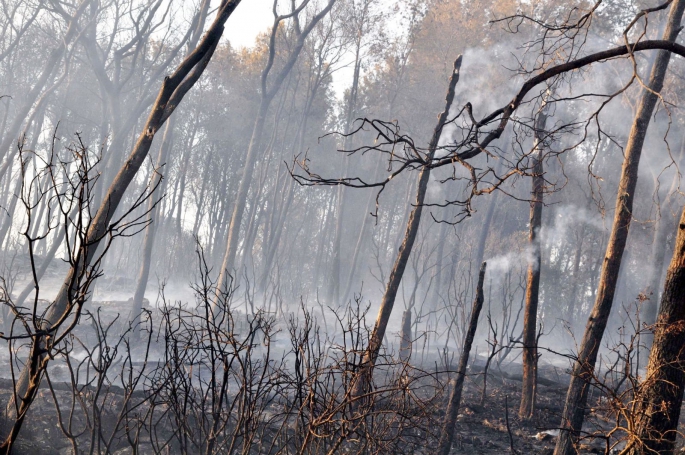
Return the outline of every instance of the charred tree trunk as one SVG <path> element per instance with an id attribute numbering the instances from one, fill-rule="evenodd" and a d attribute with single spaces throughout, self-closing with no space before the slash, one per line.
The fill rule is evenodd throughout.
<path id="1" fill-rule="evenodd" d="M 519 412 L 519 416 L 523 419 L 528 419 L 532 417 L 535 409 L 535 396 L 537 373 L 537 316 L 539 296 L 541 261 L 541 248 L 539 235 L 542 223 L 543 196 L 544 184 L 542 154 L 544 139 L 544 131 L 546 124 L 546 115 L 543 107 L 537 116 L 535 128 L 535 148 L 533 156 L 532 197 L 530 204 L 530 211 L 529 244 L 532 251 L 532 259 L 528 267 L 527 275 L 526 300 L 524 313 L 523 342 L 523 371 L 522 394 Z"/>
<path id="2" fill-rule="evenodd" d="M 78 313 L 83 303 L 83 294 L 79 288 L 82 279 L 95 257 L 99 245 L 109 232 L 111 221 L 127 189 L 145 160 L 156 134 L 203 73 L 213 54 L 223 34 L 225 23 L 241 0 L 223 0 L 217 11 L 215 19 L 196 48 L 178 66 L 173 73 L 165 78 L 146 122 L 126 162 L 117 174 L 105 195 L 102 203 L 90 224 L 83 243 L 79 248 L 76 259 L 41 323 L 41 331 L 33 337 L 28 358 L 15 385 L 15 392 L 7 404 L 3 429 L 3 442 L 0 448 L 0 453 L 9 454 L 35 396 L 50 358 L 47 353 L 53 337 L 57 337 L 60 328 L 74 312 Z M 67 325 L 61 329 L 69 330 Z"/>
<path id="3" fill-rule="evenodd" d="M 661 278 L 667 249 L 667 235 L 669 230 L 675 226 L 675 221 L 671 215 L 671 195 L 668 196 L 669 199 L 662 210 L 661 216 L 657 223 L 653 240 L 648 284 L 645 293 L 648 298 L 641 309 L 641 320 L 642 324 L 648 327 L 652 326 L 656 321 L 660 298 L 659 287 L 659 282 Z M 648 354 L 652 341 L 652 333 L 648 330 L 640 340 L 644 352 Z"/>
<path id="4" fill-rule="evenodd" d="M 379 310 L 376 322 L 370 337 L 369 342 L 361 368 L 360 375 L 354 387 L 354 396 L 360 396 L 368 389 L 373 371 L 373 367 L 379 353 L 402 278 L 418 232 L 425 197 L 430 175 L 430 167 L 424 166 L 419 175 L 415 202 L 407 223 L 403 242 L 400 246 Z M 455 95 L 455 88 L 459 78 L 462 56 L 458 56 L 455 61 L 452 75 L 450 79 L 443 112 L 440 114 L 430 142 L 426 161 L 430 162 L 435 154 L 443 128 L 448 119 L 449 112 Z"/>
<path id="5" fill-rule="evenodd" d="M 157 228 L 156 222 L 160 212 L 156 195 L 165 195 L 167 182 L 162 173 L 162 167 L 166 165 L 170 155 L 173 142 L 173 136 L 175 125 L 175 118 L 171 116 L 166 125 L 155 165 L 159 168 L 153 170 L 149 185 L 153 192 L 148 200 L 146 225 L 142 249 L 143 255 L 133 298 L 131 320 L 134 321 L 141 316 L 144 296 L 148 282 L 153 250 Z M 191 49 L 195 47 L 200 38 L 205 25 L 210 3 L 209 1 L 204 1 L 201 6 L 199 17 L 194 31 L 188 43 L 188 48 Z M 197 126 L 197 120 L 194 124 L 193 137 Z M 138 334 L 138 330 L 134 330 L 134 337 Z M 189 147 L 193 144 L 191 139 Z"/>
<path id="6" fill-rule="evenodd" d="M 672 213 L 675 197 L 677 196 L 680 183 L 680 172 L 675 173 L 656 223 L 651 253 L 649 279 L 645 293 L 648 298 L 641 311 L 641 322 L 647 326 L 651 326 L 655 323 L 658 309 L 658 303 L 660 299 L 659 287 L 667 251 L 667 243 L 668 234 L 675 224 L 675 217 Z M 652 335 L 649 331 L 641 339 L 642 349 L 648 354 L 652 341 Z M 685 135 L 682 140 L 678 161 L 678 166 L 682 162 L 685 151 Z M 658 176 L 655 176 L 655 187 L 658 192 Z"/>
<path id="7" fill-rule="evenodd" d="M 402 321 L 402 330 L 400 344 L 400 350 L 399 354 L 400 358 L 403 362 L 407 362 L 411 356 L 412 344 L 412 331 L 411 327 L 412 323 L 412 319 L 411 308 L 404 311 Z"/>
<path id="8" fill-rule="evenodd" d="M 483 262 L 486 244 L 494 215 L 497 205 L 499 193 L 497 191 L 490 199 L 488 208 L 485 219 L 482 224 L 477 246 L 474 264 L 479 264 Z"/>
<path id="9" fill-rule="evenodd" d="M 474 300 L 469 323 L 466 335 L 452 392 L 450 397 L 440 438 L 438 449 L 438 455 L 448 455 L 451 449 L 453 440 L 454 428 L 456 423 L 469 356 L 477 328 L 478 320 L 484 301 L 483 287 L 486 268 L 486 262 L 481 264 L 476 292 L 476 296 Z"/>
<path id="10" fill-rule="evenodd" d="M 685 210 L 684 208 L 677 229 L 676 245 L 667 273 L 665 285 L 655 328 L 654 338 L 645 379 L 639 388 L 643 393 L 638 410 L 638 422 L 636 435 L 630 454 L 635 455 L 646 453 L 673 454 L 675 449 L 675 441 L 678 434 L 677 428 L 681 409 L 685 384 Z"/>
<path id="11" fill-rule="evenodd" d="M 658 99 L 658 94 L 662 88 L 670 58 L 670 52 L 659 50 L 648 83 L 649 90 L 643 89 L 641 97 L 625 151 L 621 177 L 619 184 L 611 235 L 607 247 L 594 306 L 588 321 L 573 370 L 560 426 L 561 430 L 554 455 L 571 455 L 575 453 L 574 444 L 582 429 L 590 382 L 603 335 L 611 309 L 632 215 L 632 208 L 638 175 L 638 169 L 641 153 L 651 116 Z M 674 42 L 678 34 L 685 4 L 685 0 L 677 0 L 672 3 L 669 13 L 668 20 L 663 39 Z"/>

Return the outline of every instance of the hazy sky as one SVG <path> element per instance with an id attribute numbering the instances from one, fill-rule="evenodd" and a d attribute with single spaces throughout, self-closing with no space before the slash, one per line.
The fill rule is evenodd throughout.
<path id="1" fill-rule="evenodd" d="M 252 47 L 258 34 L 269 30 L 273 22 L 273 16 L 272 12 L 273 0 L 243 0 L 229 19 L 226 28 L 225 35 L 233 47 Z M 349 83 L 352 77 L 352 66 L 337 70 L 333 75 L 333 88 L 338 98 L 342 97 L 345 88 L 349 86 Z"/>
<path id="2" fill-rule="evenodd" d="M 268 29 L 272 23 L 273 17 L 271 10 L 273 4 L 273 0 L 243 0 L 228 20 L 225 34 L 234 47 L 251 47 L 254 43 L 257 34 Z"/>

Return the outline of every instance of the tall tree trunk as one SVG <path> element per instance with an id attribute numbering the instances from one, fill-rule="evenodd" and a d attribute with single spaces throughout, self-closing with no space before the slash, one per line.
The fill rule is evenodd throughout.
<path id="1" fill-rule="evenodd" d="M 412 312 L 411 307 L 403 312 L 402 325 L 402 329 L 400 343 L 400 349 L 399 354 L 400 360 L 404 362 L 408 362 L 411 356 L 412 344 Z"/>
<path id="2" fill-rule="evenodd" d="M 340 297 L 341 269 L 341 246 L 343 231 L 344 213 L 346 202 L 346 196 L 347 192 L 345 186 L 341 185 L 337 188 L 336 228 L 334 233 L 332 277 L 329 295 L 329 300 L 337 304 Z M 347 101 L 344 131 L 344 139 L 343 150 L 349 150 L 351 137 L 350 133 L 356 109 L 359 82 L 361 66 L 361 55 L 362 35 L 358 32 L 356 42 L 354 67 L 352 84 L 349 97 Z M 342 154 L 343 164 L 345 175 L 349 172 L 349 158 L 346 154 Z M 365 4 L 364 12 L 365 11 L 368 4 Z"/>
<path id="3" fill-rule="evenodd" d="M 648 299 L 643 305 L 641 313 L 641 322 L 647 326 L 653 325 L 656 321 L 657 313 L 659 305 L 657 303 L 660 299 L 659 286 L 666 257 L 667 247 L 667 237 L 668 231 L 672 229 L 676 222 L 671 215 L 671 210 L 672 200 L 675 195 L 672 193 L 667 196 L 668 198 L 661 211 L 661 215 L 655 228 L 652 247 L 648 283 L 645 293 Z M 640 340 L 644 346 L 644 350 L 648 353 L 651 346 L 652 338 L 648 332 Z"/>
<path id="4" fill-rule="evenodd" d="M 337 187 L 336 198 L 336 217 L 335 230 L 333 240 L 333 249 L 331 277 L 331 284 L 329 288 L 329 300 L 335 304 L 339 303 L 340 296 L 341 270 L 341 249 L 343 230 L 343 226 L 345 218 L 345 211 L 348 192 L 345 186 L 341 185 Z M 350 138 L 349 134 L 351 126 L 351 109 L 348 117 L 348 121 L 345 128 L 345 137 L 343 150 L 349 150 L 350 146 Z M 342 160 L 341 167 L 344 168 L 343 175 L 348 175 L 350 167 L 350 159 L 345 153 L 340 156 Z M 355 69 L 355 84 L 357 83 L 358 77 L 358 69 Z M 356 93 L 356 86 L 352 88 Z"/>
<path id="5" fill-rule="evenodd" d="M 176 225 L 176 234 L 179 241 L 182 237 L 183 231 L 184 202 L 186 187 L 187 174 L 189 166 L 185 164 L 189 161 L 195 139 L 199 126 L 199 115 L 195 114 L 197 118 L 193 125 L 191 132 L 183 149 L 179 158 L 179 165 L 180 175 L 178 178 L 178 185 L 177 214 L 175 219 Z M 173 211 L 169 214 L 173 216 Z"/>
<path id="6" fill-rule="evenodd" d="M 649 90 L 643 89 L 624 155 L 621 178 L 619 185 L 611 234 L 607 247 L 594 306 L 588 321 L 573 370 L 561 422 L 561 431 L 555 449 L 554 455 L 571 455 L 575 452 L 574 444 L 582 428 L 590 383 L 600 345 L 611 309 L 622 258 L 627 238 L 632 215 L 632 208 L 638 175 L 639 161 L 650 119 L 663 84 L 670 58 L 670 52 L 659 50 L 653 66 L 648 84 Z M 671 6 L 663 39 L 674 42 L 680 30 L 680 25 L 685 7 L 685 0 L 675 0 Z"/>
<path id="7" fill-rule="evenodd" d="M 62 60 L 66 52 L 68 46 L 77 35 L 79 18 L 83 13 L 88 3 L 84 1 L 77 9 L 67 25 L 67 30 L 62 38 L 60 39 L 59 46 L 50 53 L 40 74 L 33 86 L 26 96 L 25 101 L 17 111 L 14 118 L 8 130 L 5 134 L 0 145 L 0 157 L 7 157 L 7 163 L 11 161 L 7 155 L 13 144 L 17 141 L 19 132 L 34 104 L 45 87 L 52 77 L 57 64 Z M 0 177 L 2 177 L 7 170 L 7 166 L 0 167 Z"/>
<path id="8" fill-rule="evenodd" d="M 443 266 L 444 256 L 444 248 L 447 241 L 447 236 L 450 225 L 444 222 L 440 227 L 440 232 L 438 236 L 438 242 L 437 255 L 435 267 L 435 272 L 432 278 L 432 284 L 433 288 L 429 302 L 429 306 L 430 310 L 435 310 L 438 306 L 438 302 L 440 298 L 443 271 L 444 265 Z"/>
<path id="9" fill-rule="evenodd" d="M 131 320 L 135 321 L 142 313 L 142 306 L 149 277 L 152 255 L 157 227 L 156 223 L 160 213 L 160 209 L 156 195 L 164 196 L 166 192 L 167 180 L 162 173 L 164 169 L 168 172 L 167 162 L 169 158 L 173 142 L 173 136 L 175 125 L 175 117 L 170 117 L 166 125 L 155 165 L 159 168 L 153 170 L 150 180 L 150 188 L 152 192 L 148 200 L 146 225 L 142 248 L 143 255 L 133 298 Z M 188 50 L 193 49 L 199 40 L 205 25 L 210 4 L 209 0 L 203 0 L 195 28 L 188 42 Z M 197 120 L 194 124 L 192 136 L 194 137 L 197 126 Z M 191 138 L 187 147 L 191 147 L 193 142 Z M 138 335 L 140 331 L 134 330 L 134 336 Z M 185 172 L 187 166 L 182 166 Z"/>
<path id="10" fill-rule="evenodd" d="M 21 197 L 23 178 L 22 172 L 18 170 L 18 174 L 15 178 L 14 187 L 8 196 L 9 203 L 5 209 L 6 213 L 4 213 L 4 219 L 0 226 L 0 249 L 5 241 L 6 236 L 10 231 L 13 224 L 15 211 L 18 199 Z M 12 172 L 7 176 L 12 178 Z"/>
<path id="11" fill-rule="evenodd" d="M 20 169 L 15 181 L 15 186 L 14 190 L 9 192 L 8 197 L 9 201 L 4 205 L 6 216 L 0 228 L 0 246 L 4 244 L 6 236 L 11 230 L 18 199 L 21 197 L 21 190 L 24 179 Z M 45 109 L 44 104 L 47 93 L 46 91 L 41 99 L 31 115 L 30 115 L 25 129 L 20 140 L 23 143 L 26 139 L 27 132 L 32 125 L 33 127 L 29 144 L 24 150 L 35 151 L 38 140 L 43 126 Z M 40 205 L 39 215 L 32 220 L 36 225 L 36 229 L 43 226 L 37 226 L 40 221 L 45 205 L 49 203 L 50 198 L 47 194 Z M 15 150 L 8 154 L 5 164 L 9 166 L 14 162 L 14 158 L 20 147 L 18 145 Z M 12 178 L 11 171 L 7 176 L 10 182 Z M 37 198 L 40 196 L 36 193 L 33 197 Z M 4 171 L 0 171 L 0 175 L 4 175 Z M 52 91 L 54 87 L 48 90 Z M 33 158 L 35 160 L 35 154 Z"/>
<path id="12" fill-rule="evenodd" d="M 471 262 L 473 264 L 481 264 L 484 260 L 484 255 L 488 237 L 492 222 L 497 206 L 500 192 L 496 191 L 488 200 L 488 206 L 485 218 L 480 226 L 480 233 L 475 251 L 475 255 Z M 494 170 L 495 175 L 499 175 L 504 167 L 501 159 L 496 162 Z M 503 142 L 507 143 L 510 139 L 504 139 Z"/>
<path id="13" fill-rule="evenodd" d="M 640 386 L 636 439 L 632 441 L 634 445 L 629 453 L 635 455 L 644 453 L 673 454 L 675 450 L 675 442 L 678 435 L 677 429 L 683 398 L 683 392 L 685 385 L 685 210 L 684 208 L 677 230 L 676 244 L 668 270 L 655 330 L 654 338 L 645 379 Z"/>
<path id="14" fill-rule="evenodd" d="M 281 236 L 285 228 L 285 220 L 289 213 L 290 207 L 294 198 L 295 182 L 288 175 L 286 171 L 282 172 L 278 170 L 275 184 L 273 198 L 269 205 L 269 218 L 265 221 L 264 238 L 262 244 L 263 256 L 261 277 L 258 285 L 260 290 L 265 290 L 272 267 L 273 260 L 279 245 Z M 295 146 L 297 150 L 304 150 L 306 132 L 312 104 L 320 87 L 320 77 L 316 77 L 313 87 L 308 92 L 295 140 Z M 282 176 L 284 181 L 281 186 Z"/>
<path id="15" fill-rule="evenodd" d="M 374 364 L 380 351 L 397 293 L 414 243 L 417 235 L 430 174 L 430 167 L 424 166 L 419 175 L 415 203 L 406 226 L 404 240 L 399 249 L 379 310 L 376 322 L 370 337 L 359 376 L 354 387 L 354 396 L 361 396 L 367 389 L 370 382 Z M 450 79 L 443 112 L 440 114 L 429 145 L 426 162 L 430 163 L 434 156 L 455 95 L 455 88 L 459 78 L 462 56 L 460 55 L 455 61 L 452 75 Z"/>
<path id="16" fill-rule="evenodd" d="M 233 187 L 229 183 L 229 178 L 226 171 L 222 170 L 220 178 L 220 187 L 218 191 L 215 191 L 213 199 L 216 203 L 214 204 L 215 209 L 210 211 L 210 217 L 213 213 L 214 222 L 212 224 L 214 236 L 213 237 L 211 253 L 213 259 L 219 258 L 220 251 L 224 251 L 226 240 L 224 226 L 226 225 L 225 220 L 228 219 L 229 206 L 229 202 L 223 195 L 233 195 Z"/>
<path id="17" fill-rule="evenodd" d="M 294 193 L 295 187 L 294 182 L 291 178 L 287 185 L 285 197 L 285 202 L 281 204 L 282 206 L 278 214 L 276 223 L 272 225 L 270 240 L 265 247 L 267 248 L 264 260 L 263 274 L 261 278 L 260 289 L 265 290 L 269 275 L 272 269 L 272 266 L 276 252 L 280 243 L 280 239 L 282 234 L 285 229 L 285 224 L 286 217 L 289 213 L 291 205 L 294 199 Z"/>
<path id="18" fill-rule="evenodd" d="M 359 257 L 363 249 L 363 245 L 367 235 L 368 227 L 370 224 L 372 209 L 376 202 L 377 193 L 373 192 L 370 192 L 367 201 L 363 216 L 364 216 L 361 227 L 358 234 L 346 283 L 343 296 L 343 301 L 348 299 L 357 274 Z M 373 174 L 375 178 L 379 173 L 381 166 L 382 157 L 379 157 Z"/>
<path id="19" fill-rule="evenodd" d="M 581 283 L 580 282 L 579 272 L 585 233 L 586 231 L 586 225 L 584 222 L 581 227 L 580 236 L 579 235 L 573 262 L 572 276 L 573 282 L 568 304 L 564 316 L 565 320 L 570 323 L 573 319 L 576 306 L 576 301 L 578 293 L 578 289 Z"/>
<path id="20" fill-rule="evenodd" d="M 250 186 L 254 171 L 254 165 L 257 159 L 259 147 L 263 133 L 267 113 L 270 103 L 270 99 L 263 99 L 253 128 L 253 132 L 249 144 L 242 175 L 229 225 L 227 244 L 217 284 L 217 290 L 223 290 L 227 283 L 227 275 L 234 272 L 235 261 L 238 245 L 242 220 L 246 205 Z"/>
<path id="21" fill-rule="evenodd" d="M 345 213 L 346 198 L 347 192 L 343 185 L 337 187 L 336 196 L 336 216 L 335 229 L 333 237 L 331 275 L 329 290 L 328 295 L 329 304 L 335 305 L 339 305 L 340 293 L 341 271 L 342 235 Z M 341 167 L 344 168 L 343 175 L 349 174 L 349 157 L 343 154 L 341 157 L 342 160 Z M 347 150 L 346 145 L 342 149 Z M 345 143 L 348 142 L 346 137 Z"/>
<path id="22" fill-rule="evenodd" d="M 667 250 L 667 235 L 671 230 L 676 221 L 672 213 L 674 201 L 679 191 L 680 181 L 680 173 L 676 171 L 674 175 L 669 189 L 657 218 L 651 252 L 648 284 L 645 293 L 648 299 L 642 308 L 641 322 L 648 326 L 655 324 L 658 308 L 657 303 L 660 299 L 659 288 Z M 642 349 L 647 353 L 651 347 L 652 339 L 650 331 L 641 338 Z M 683 136 L 677 165 L 681 164 L 685 155 L 685 136 Z M 658 192 L 658 177 L 655 177 L 655 186 Z"/>
<path id="23" fill-rule="evenodd" d="M 140 316 L 142 311 L 143 301 L 149 277 L 152 255 L 157 227 L 157 219 L 159 215 L 159 207 L 157 203 L 157 195 L 164 195 L 166 186 L 167 179 L 163 179 L 162 168 L 167 162 L 173 142 L 173 132 L 175 124 L 173 116 L 167 123 L 164 131 L 162 144 L 161 144 L 155 164 L 159 168 L 154 170 L 150 180 L 150 188 L 155 190 L 148 200 L 146 224 L 142 248 L 143 255 L 136 283 L 136 288 L 134 293 L 131 317 L 131 321 L 136 321 Z M 140 333 L 136 329 L 135 334 Z"/>
<path id="24" fill-rule="evenodd" d="M 473 343 L 477 327 L 478 320 L 484 301 L 483 285 L 486 268 L 486 262 L 481 264 L 476 291 L 476 296 L 474 300 L 469 323 L 466 335 L 452 392 L 450 396 L 441 434 L 438 447 L 438 455 L 449 455 L 453 440 L 454 430 L 458 414 L 466 371 L 471 348 Z"/>
<path id="25" fill-rule="evenodd" d="M 267 114 L 271 102 L 295 64 L 307 38 L 316 25 L 331 9 L 336 0 L 329 0 L 325 7 L 311 19 L 304 30 L 299 30 L 299 22 L 296 21 L 297 39 L 294 44 L 294 48 L 290 52 L 284 65 L 274 79 L 271 87 L 267 87 L 268 77 L 273 65 L 275 54 L 275 43 L 280 23 L 285 16 L 277 16 L 273 25 L 269 45 L 269 58 L 261 76 L 261 101 L 246 155 L 243 171 L 230 223 L 226 248 L 216 285 L 217 293 L 215 300 L 215 306 L 218 301 L 220 293 L 224 291 L 227 285 L 227 277 L 233 272 L 240 234 L 242 220 L 258 154 Z"/>
<path id="26" fill-rule="evenodd" d="M 483 262 L 486 245 L 495 211 L 496 210 L 499 196 L 499 192 L 495 192 L 489 200 L 489 204 L 485 218 L 481 226 L 479 226 L 480 234 L 476 248 L 475 259 L 471 262 L 474 264 L 478 264 Z"/>
<path id="27" fill-rule="evenodd" d="M 321 279 L 322 271 L 325 269 L 326 259 L 324 255 L 328 241 L 329 233 L 333 230 L 329 228 L 332 220 L 334 198 L 330 196 L 330 192 L 323 197 L 328 196 L 328 202 L 324 213 L 325 215 L 321 218 L 319 232 L 319 238 L 318 247 L 316 248 L 317 256 L 315 263 L 316 271 L 315 281 L 317 288 L 317 295 L 318 293 L 318 287 Z"/>
<path id="28" fill-rule="evenodd" d="M 202 179 L 202 182 L 199 197 L 197 204 L 197 211 L 193 226 L 192 233 L 193 237 L 197 237 L 200 226 L 205 213 L 204 209 L 207 189 L 207 185 L 209 181 L 208 177 Z M 212 145 L 206 155 L 204 166 L 202 169 L 202 175 L 208 176 L 210 172 L 210 165 L 212 160 L 214 149 Z"/>
<path id="29" fill-rule="evenodd" d="M 82 304 L 79 295 L 82 278 L 95 257 L 99 244 L 109 231 L 111 221 L 125 193 L 147 156 L 156 133 L 163 125 L 203 73 L 213 54 L 223 34 L 225 23 L 241 0 L 223 0 L 217 11 L 214 21 L 196 47 L 163 82 L 143 128 L 127 160 L 116 176 L 91 222 L 84 240 L 76 254 L 76 258 L 55 298 L 41 322 L 41 332 L 32 338 L 29 356 L 16 382 L 14 393 L 7 404 L 3 428 L 3 442 L 0 448 L 0 454 L 9 454 L 35 396 L 50 358 L 46 351 L 63 323 L 75 312 L 77 317 Z"/>
<path id="30" fill-rule="evenodd" d="M 535 397 L 537 373 L 537 316 L 539 295 L 541 264 L 541 247 L 539 235 L 542 223 L 543 193 L 545 183 L 543 173 L 543 152 L 546 121 L 547 117 L 543 105 L 537 116 L 535 124 L 535 143 L 533 155 L 532 198 L 530 204 L 529 245 L 531 249 L 532 259 L 528 265 L 527 276 L 526 298 L 524 314 L 523 340 L 523 351 L 522 355 L 523 367 L 522 395 L 519 411 L 520 418 L 527 419 L 532 418 L 535 407 Z"/>

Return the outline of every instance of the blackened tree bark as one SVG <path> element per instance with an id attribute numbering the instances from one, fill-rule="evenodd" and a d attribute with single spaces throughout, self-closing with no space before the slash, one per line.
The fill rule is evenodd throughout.
<path id="1" fill-rule="evenodd" d="M 27 412 L 33 401 L 50 358 L 47 354 L 53 342 L 59 339 L 58 332 L 70 317 L 77 317 L 83 301 L 75 301 L 81 279 L 96 256 L 98 247 L 109 231 L 111 222 L 125 192 L 145 160 L 156 134 L 204 72 L 223 34 L 225 23 L 241 0 L 223 0 L 217 10 L 216 17 L 198 45 L 163 82 L 155 102 L 133 149 L 104 196 L 102 203 L 93 218 L 73 265 L 41 323 L 41 331 L 32 339 L 29 356 L 15 386 L 15 393 L 7 405 L 3 428 L 3 440 L 0 450 L 0 454 L 9 454 L 20 430 Z"/>
<path id="2" fill-rule="evenodd" d="M 668 261 L 666 256 L 668 248 L 668 231 L 671 231 L 676 224 L 674 217 L 671 212 L 675 197 L 675 193 L 669 193 L 661 208 L 659 218 L 656 223 L 651 252 L 648 283 L 644 293 L 647 299 L 643 304 L 640 310 L 640 321 L 642 326 L 646 328 L 641 334 L 640 339 L 640 355 L 641 365 L 644 365 L 643 358 L 647 360 L 653 341 L 653 327 L 656 321 L 660 298 L 659 285 L 664 267 L 664 262 Z M 680 179 L 677 176 L 678 185 Z"/>
<path id="3" fill-rule="evenodd" d="M 208 0 L 202 0 L 199 9 L 186 33 L 173 45 L 166 42 L 166 33 L 160 33 L 160 26 L 164 23 L 165 11 L 164 5 L 174 2 L 155 0 L 140 5 L 136 12 L 134 24 L 130 28 L 131 33 L 124 42 L 103 46 L 98 38 L 103 32 L 117 34 L 122 21 L 118 15 L 126 14 L 116 7 L 104 14 L 103 7 L 99 2 L 83 2 L 90 5 L 89 14 L 79 32 L 79 40 L 84 49 L 94 75 L 97 79 L 103 102 L 103 115 L 101 123 L 101 130 L 103 159 L 101 173 L 94 197 L 95 205 L 102 201 L 102 192 L 112 181 L 120 165 L 126 158 L 127 143 L 145 111 L 155 100 L 154 96 L 140 96 L 129 105 L 124 104 L 126 89 L 132 78 L 137 79 L 145 59 L 139 58 L 152 43 L 161 38 L 155 45 L 164 47 L 169 50 L 154 68 L 140 81 L 142 85 L 139 89 L 141 93 L 154 93 L 153 89 L 159 79 L 186 46 L 189 52 L 194 48 L 191 38 L 197 43 L 197 38 L 208 12 Z M 132 65 L 125 64 L 130 55 L 139 56 L 130 60 Z M 108 17 L 110 21 L 104 21 L 102 17 Z M 107 136 L 111 137 L 111 143 L 106 140 Z"/>
<path id="4" fill-rule="evenodd" d="M 404 239 L 399 249 L 379 310 L 376 322 L 371 334 L 362 365 L 360 375 L 354 387 L 354 396 L 360 396 L 367 390 L 370 382 L 374 364 L 378 356 L 402 278 L 418 232 L 425 197 L 430 175 L 430 167 L 424 166 L 419 175 L 414 206 L 407 222 Z M 460 55 L 455 61 L 452 75 L 450 79 L 443 112 L 440 114 L 429 145 L 426 162 L 433 161 L 443 128 L 447 121 L 449 113 L 455 94 L 455 88 L 459 78 L 462 56 Z"/>
<path id="5" fill-rule="evenodd" d="M 675 249 L 668 270 L 656 324 L 655 333 L 645 379 L 639 389 L 645 395 L 639 396 L 638 417 L 637 430 L 629 454 L 636 455 L 644 453 L 673 454 L 675 449 L 675 441 L 678 434 L 677 428 L 681 409 L 685 384 L 685 208 L 678 224 Z"/>
<path id="6" fill-rule="evenodd" d="M 539 295 L 541 264 L 541 248 L 539 235 L 542 223 L 543 195 L 545 182 L 543 174 L 543 152 L 546 122 L 547 117 L 544 104 L 537 116 L 535 124 L 535 144 L 533 153 L 532 180 L 532 195 L 530 205 L 529 241 L 532 257 L 528 265 L 527 276 L 526 300 L 524 313 L 523 342 L 523 371 L 522 394 L 519 412 L 519 416 L 524 419 L 532 418 L 535 407 L 535 397 L 537 373 L 537 315 Z"/>
<path id="7" fill-rule="evenodd" d="M 402 321 L 402 330 L 400 344 L 400 353 L 399 351 L 400 360 L 404 361 L 408 361 L 411 355 L 412 345 L 412 328 L 411 330 L 412 322 L 412 312 L 411 308 L 404 311 Z"/>
<path id="8" fill-rule="evenodd" d="M 649 123 L 663 85 L 670 58 L 670 52 L 659 50 L 651 71 L 648 87 L 643 89 L 640 101 L 625 150 L 621 177 L 619 185 L 611 234 L 607 247 L 594 306 L 590 315 L 580 347 L 577 360 L 574 365 L 561 422 L 561 431 L 555 449 L 554 455 L 571 455 L 575 453 L 574 444 L 582 429 L 590 382 L 603 335 L 611 309 L 632 215 L 632 209 L 638 174 L 639 161 Z M 685 5 L 685 0 L 676 0 L 671 4 L 663 40 L 673 42 L 678 35 Z"/>
<path id="9" fill-rule="evenodd" d="M 142 249 L 143 255 L 133 298 L 131 319 L 134 320 L 141 315 L 144 297 L 149 277 L 153 249 L 157 227 L 156 222 L 159 215 L 159 209 L 157 195 L 164 195 L 167 181 L 161 173 L 169 158 L 173 142 L 173 137 L 175 122 L 174 117 L 171 117 L 165 127 L 162 141 L 155 164 L 158 168 L 154 170 L 149 185 L 153 192 L 148 201 L 146 224 Z M 201 6 L 194 30 L 188 41 L 188 50 L 192 49 L 197 45 L 205 26 L 210 4 L 210 0 L 204 0 Z M 134 330 L 134 337 L 138 334 L 138 330 Z"/>
<path id="10" fill-rule="evenodd" d="M 486 268 L 486 262 L 481 264 L 476 292 L 476 296 L 474 300 L 469 323 L 461 355 L 452 393 L 451 393 L 441 434 L 438 449 L 438 455 L 449 455 L 453 441 L 454 429 L 458 414 L 466 371 L 470 352 L 476 332 L 478 320 L 484 301 L 483 285 Z"/>
<path id="11" fill-rule="evenodd" d="M 484 221 L 480 227 L 480 233 L 476 249 L 475 259 L 474 264 L 478 264 L 483 262 L 484 255 L 488 237 L 495 211 L 496 210 L 499 196 L 499 192 L 497 192 L 489 199 L 489 204 Z"/>
<path id="12" fill-rule="evenodd" d="M 675 172 L 668 192 L 658 214 L 652 245 L 648 283 L 645 293 L 648 299 L 642 307 L 641 322 L 647 326 L 651 326 L 656 322 L 658 303 L 660 299 L 659 288 L 667 252 L 667 241 L 668 233 L 672 231 L 676 221 L 673 211 L 676 198 L 679 192 L 680 180 L 680 172 Z M 641 339 L 642 349 L 648 353 L 652 342 L 651 332 L 648 331 Z M 681 164 L 685 155 L 685 136 L 683 136 L 679 153 L 677 166 Z M 658 176 L 655 176 L 655 186 L 658 192 Z"/>

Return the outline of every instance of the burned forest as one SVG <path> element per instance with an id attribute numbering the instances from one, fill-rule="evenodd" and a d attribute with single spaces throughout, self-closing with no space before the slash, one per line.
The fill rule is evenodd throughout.
<path id="1" fill-rule="evenodd" d="M 685 0 L 1 0 L 0 5 L 0 454 L 72 455 L 481 454 L 685 454 L 685 216 L 685 115 L 680 102 L 685 89 Z"/>

